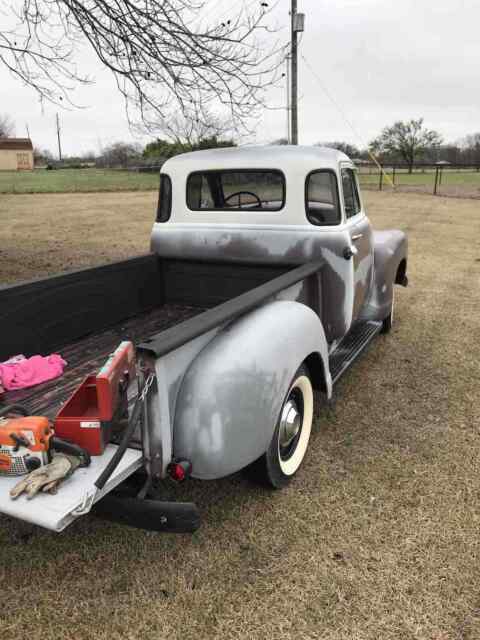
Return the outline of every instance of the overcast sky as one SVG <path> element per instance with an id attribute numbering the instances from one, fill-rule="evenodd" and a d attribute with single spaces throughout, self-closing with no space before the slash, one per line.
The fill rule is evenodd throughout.
<path id="1" fill-rule="evenodd" d="M 426 125 L 439 131 L 448 142 L 480 129 L 480 2 L 474 0 L 298 0 L 298 10 L 306 13 L 306 28 L 299 51 L 321 80 L 321 86 L 301 57 L 299 64 L 300 107 L 299 118 L 300 143 L 310 144 L 320 141 L 344 140 L 360 145 L 375 136 L 383 126 L 399 119 L 424 117 Z M 80 70 L 95 77 L 95 85 L 76 89 L 74 100 L 86 106 L 81 110 L 60 112 L 62 125 L 64 154 L 73 154 L 96 150 L 114 141 L 135 139 L 126 122 L 123 103 L 110 74 L 101 68 L 93 53 L 82 52 L 79 61 Z M 56 150 L 55 125 L 55 109 L 47 104 L 42 111 L 34 94 L 16 81 L 0 65 L 0 112 L 10 114 L 16 122 L 16 135 L 26 135 L 25 123 L 29 124 L 34 145 Z M 256 141 L 263 143 L 286 135 L 286 113 L 282 110 L 267 112 L 258 124 Z M 280 0 L 270 21 L 282 29 L 275 37 L 287 40 L 290 0 Z M 228 16 L 230 8 L 239 6 L 239 0 L 210 0 L 214 16 Z M 286 98 L 284 87 L 269 92 L 268 101 L 272 107 L 284 106 Z M 331 95 L 344 114 L 327 97 L 325 90 Z M 344 116 L 351 122 L 360 139 L 353 133 Z"/>

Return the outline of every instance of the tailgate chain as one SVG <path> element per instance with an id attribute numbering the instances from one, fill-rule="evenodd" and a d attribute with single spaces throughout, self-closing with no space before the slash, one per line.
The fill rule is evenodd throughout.
<path id="1" fill-rule="evenodd" d="M 72 513 L 77 516 L 89 513 L 97 495 L 103 488 L 122 458 L 127 448 L 128 444 L 137 424 L 141 418 L 143 413 L 143 408 L 150 390 L 155 379 L 155 373 L 151 372 L 147 376 L 140 393 L 137 397 L 132 411 L 131 418 L 117 449 L 110 461 L 95 482 L 93 491 L 86 491 L 83 499 L 81 503 Z"/>

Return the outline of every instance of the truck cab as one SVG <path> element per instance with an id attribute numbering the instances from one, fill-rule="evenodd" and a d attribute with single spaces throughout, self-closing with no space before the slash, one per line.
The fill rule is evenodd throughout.
<path id="1" fill-rule="evenodd" d="M 373 232 L 361 196 L 356 169 L 352 161 L 340 151 L 318 147 L 266 146 L 218 149 L 184 154 L 167 161 L 162 169 L 160 195 L 157 216 L 152 232 L 151 249 L 161 257 L 181 256 L 194 260 L 214 260 L 233 264 L 238 263 L 282 265 L 296 265 L 323 258 L 325 267 L 320 290 L 321 318 L 328 341 L 333 344 L 347 334 L 358 320 L 383 320 L 389 316 L 393 302 L 393 283 L 405 276 L 407 243 L 405 235 L 401 231 Z"/>

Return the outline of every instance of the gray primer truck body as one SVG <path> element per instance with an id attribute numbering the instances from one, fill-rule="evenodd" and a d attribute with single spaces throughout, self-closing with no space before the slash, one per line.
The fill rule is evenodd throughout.
<path id="1" fill-rule="evenodd" d="M 322 377 L 321 386 L 330 397 L 332 389 L 328 355 L 358 322 L 369 320 L 382 321 L 390 312 L 393 300 L 393 284 L 406 278 L 407 239 L 401 231 L 373 231 L 361 201 L 360 211 L 347 219 L 342 182 L 342 169 L 354 169 L 353 163 L 342 152 L 316 147 L 246 147 L 190 153 L 178 156 L 166 162 L 161 171 L 172 180 L 171 215 L 167 221 L 154 223 L 150 247 L 158 256 L 241 264 L 298 265 L 323 260 L 322 270 L 309 282 L 290 287 L 255 311 L 204 336 L 168 356 L 168 363 L 157 364 L 157 378 L 164 380 L 168 390 L 170 434 L 165 438 L 164 428 L 151 427 L 154 451 L 169 439 L 171 448 L 163 452 L 163 466 L 153 464 L 153 472 L 164 476 L 170 457 L 191 459 L 194 477 L 217 478 L 238 470 L 262 455 L 273 433 L 288 384 L 300 364 L 314 353 L 321 364 Z M 279 211 L 259 211 L 246 209 L 231 211 L 193 211 L 187 206 L 186 182 L 192 173 L 201 171 L 273 169 L 283 174 L 286 187 L 284 204 Z M 331 171 L 336 176 L 342 217 L 336 226 L 312 225 L 307 218 L 305 208 L 307 176 L 318 170 Z M 151 406 L 153 424 L 160 425 L 160 409 Z M 347 249 L 354 249 L 350 260 L 344 256 Z"/>
<path id="2" fill-rule="evenodd" d="M 0 512 L 59 531 L 94 507 L 105 516 L 138 527 L 164 531 L 191 532 L 199 526 L 199 515 L 194 504 L 162 502 L 156 498 L 159 482 L 179 467 L 198 479 L 218 479 L 261 461 L 271 484 L 279 488 L 295 474 L 307 449 L 313 414 L 313 387 L 331 397 L 335 383 L 378 332 L 391 330 L 395 284 L 407 285 L 407 238 L 401 231 L 374 231 L 365 212 L 353 163 L 339 151 L 314 147 L 267 146 L 209 150 L 176 156 L 162 166 L 158 212 L 151 236 L 151 253 L 116 263 L 11 286 L 0 286 L 0 361 L 18 353 L 63 353 L 69 364 L 62 378 L 26 390 L 6 393 L 4 404 L 22 403 L 31 414 L 52 418 L 87 375 L 94 374 L 123 339 L 135 343 L 138 375 L 129 387 L 138 396 L 120 444 L 110 441 L 103 456 L 93 457 L 91 467 L 78 470 L 55 496 L 39 496 L 38 500 L 10 500 L 7 493 L 13 479 L 0 478 Z M 132 496 L 123 491 L 126 478 L 141 469 L 147 474 L 142 489 Z M 136 384 L 148 381 L 144 397 Z M 142 421 L 133 420 L 141 404 Z"/>

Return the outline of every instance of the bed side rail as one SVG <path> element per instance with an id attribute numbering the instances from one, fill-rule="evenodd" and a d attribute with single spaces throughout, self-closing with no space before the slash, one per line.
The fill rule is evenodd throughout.
<path id="1" fill-rule="evenodd" d="M 319 272 L 324 265 L 324 259 L 319 259 L 294 268 L 262 285 L 256 287 L 249 291 L 160 333 L 137 345 L 137 353 L 144 356 L 158 358 L 172 351 L 198 336 L 211 330 L 220 325 L 248 312 L 281 291 Z"/>

